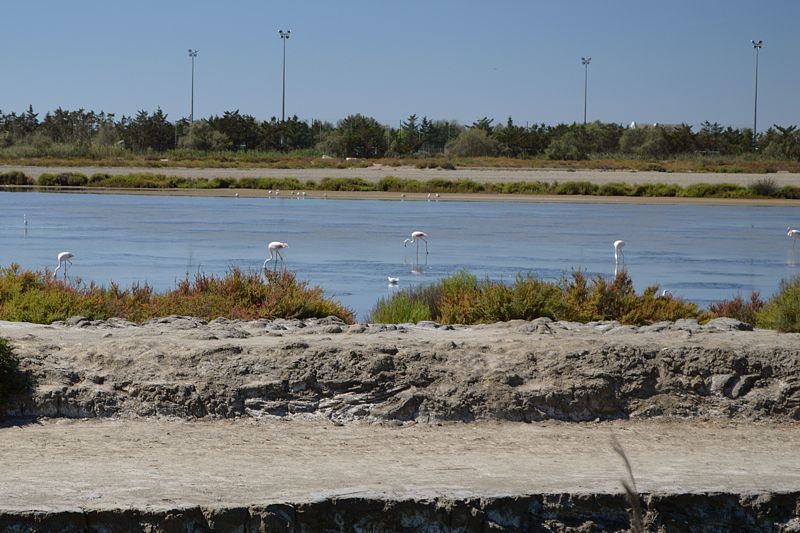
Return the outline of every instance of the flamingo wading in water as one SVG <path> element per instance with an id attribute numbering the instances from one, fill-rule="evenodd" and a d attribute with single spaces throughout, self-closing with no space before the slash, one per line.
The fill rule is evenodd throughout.
<path id="1" fill-rule="evenodd" d="M 270 261 L 275 260 L 275 268 L 277 271 L 277 266 L 278 260 L 283 261 L 284 260 L 280 252 L 281 249 L 288 248 L 288 244 L 283 242 L 278 241 L 274 241 L 269 243 L 268 248 L 269 252 L 269 256 L 264 262 L 263 267 L 266 272 L 267 268 L 267 263 Z"/>
<path id="2" fill-rule="evenodd" d="M 56 276 L 63 263 L 63 269 L 64 277 L 66 280 L 67 272 L 67 264 L 72 265 L 71 258 L 75 257 L 72 252 L 64 251 L 59 253 L 57 257 L 58 264 L 52 275 Z"/>
<path id="3" fill-rule="evenodd" d="M 621 262 L 624 263 L 624 257 L 623 248 L 626 242 L 622 240 L 617 240 L 613 242 L 615 262 L 617 264 Z"/>
<path id="4" fill-rule="evenodd" d="M 618 275 L 620 264 L 624 265 L 624 259 L 623 248 L 626 242 L 622 240 L 617 240 L 613 242 L 615 262 L 614 274 L 615 278 Z"/>
<path id="5" fill-rule="evenodd" d="M 796 246 L 797 240 L 800 239 L 800 230 L 789 227 L 787 229 L 787 237 L 792 238 L 793 238 L 793 248 L 797 247 Z"/>
<path id="6" fill-rule="evenodd" d="M 417 253 L 419 253 L 419 241 L 421 240 L 425 242 L 425 246 L 426 254 L 428 254 L 428 246 L 427 239 L 428 235 L 421 231 L 413 231 L 410 238 L 405 239 L 404 244 L 404 248 L 409 243 L 415 243 L 417 248 Z"/>

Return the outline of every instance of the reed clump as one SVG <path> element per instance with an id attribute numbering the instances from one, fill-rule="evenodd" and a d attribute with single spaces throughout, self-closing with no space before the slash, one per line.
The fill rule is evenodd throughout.
<path id="1" fill-rule="evenodd" d="M 586 322 L 597 320 L 616 320 L 625 324 L 643 325 L 665 320 L 675 320 L 683 318 L 702 318 L 703 314 L 696 305 L 670 295 L 660 295 L 658 286 L 647 287 L 640 295 L 636 292 L 630 279 L 624 270 L 611 280 L 598 275 L 590 279 L 585 273 L 577 271 L 557 282 L 547 282 L 530 275 L 518 275 L 513 285 L 486 279 L 480 280 L 474 275 L 462 271 L 435 284 L 399 292 L 391 297 L 380 300 L 369 315 L 368 321 L 396 323 L 414 322 L 416 314 L 426 310 L 425 319 L 447 324 L 464 324 L 487 323 L 517 319 L 530 320 L 543 317 L 559 320 Z"/>
<path id="2" fill-rule="evenodd" d="M 125 290 L 113 283 L 107 288 L 93 284 L 85 285 L 79 280 L 61 281 L 46 273 L 20 270 L 18 264 L 0 269 L 0 320 L 47 323 L 79 315 L 95 320 L 117 317 L 137 322 L 168 315 L 186 315 L 208 320 L 218 317 L 248 320 L 263 318 L 303 318 L 336 316 L 349 323 L 354 321 L 353 312 L 335 301 L 325 297 L 320 287 L 309 288 L 306 282 L 297 281 L 293 273 L 285 271 L 266 274 L 266 282 L 257 272 L 246 273 L 235 267 L 222 276 L 198 274 L 191 281 L 187 276 L 171 291 L 157 293 L 147 284 L 135 284 Z"/>

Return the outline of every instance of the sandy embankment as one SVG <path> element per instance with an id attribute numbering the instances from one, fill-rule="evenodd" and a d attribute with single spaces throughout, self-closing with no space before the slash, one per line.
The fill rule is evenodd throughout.
<path id="1" fill-rule="evenodd" d="M 695 521 L 765 531 L 800 525 L 800 335 L 740 330 L 742 324 L 723 318 L 703 327 L 690 320 L 638 328 L 611 323 L 582 325 L 538 320 L 469 327 L 345 325 L 335 319 L 247 322 L 169 317 L 139 327 L 116 319 L 99 323 L 76 319 L 65 325 L 47 326 L 0 322 L 0 336 L 10 339 L 36 386 L 6 406 L 8 414 L 55 417 L 0 428 L 0 527 L 70 524 L 85 527 L 151 527 L 156 531 L 196 527 L 224 530 L 240 526 L 263 531 L 370 529 L 423 531 L 436 525 L 441 531 L 528 530 L 543 527 L 626 528 L 629 520 L 619 482 L 626 472 L 609 444 L 615 434 L 629 454 L 649 524 L 678 526 Z"/>
<path id="2" fill-rule="evenodd" d="M 675 173 L 641 171 L 621 171 L 526 169 L 468 168 L 449 171 L 438 169 L 418 169 L 414 167 L 396 167 L 377 165 L 366 168 L 330 169 L 202 168 L 165 167 L 161 168 L 137 167 L 54 167 L 0 165 L 0 172 L 18 170 L 34 178 L 44 173 L 76 172 L 88 175 L 99 173 L 118 175 L 147 172 L 189 178 L 296 178 L 302 181 L 320 181 L 325 178 L 359 178 L 372 182 L 391 176 L 406 179 L 428 180 L 436 178 L 451 180 L 466 179 L 488 183 L 526 181 L 562 182 L 569 181 L 587 181 L 601 185 L 614 182 L 624 182 L 634 184 L 665 183 L 685 186 L 697 183 L 731 183 L 745 186 L 768 177 L 779 186 L 791 185 L 800 187 L 800 174 L 781 172 L 773 174 Z M 448 194 L 441 194 L 441 201 L 580 202 L 603 203 L 664 203 L 768 205 L 798 205 L 799 201 L 774 199 L 764 200 L 751 199 L 607 197 L 603 196 L 547 195 Z M 267 196 L 267 191 L 249 189 L 177 190 L 109 189 L 91 188 L 85 190 L 96 193 L 125 193 L 132 194 L 230 196 L 238 192 L 240 196 L 259 197 Z M 365 192 L 312 191 L 309 196 L 345 199 L 399 199 L 399 193 Z M 406 200 L 427 200 L 426 194 L 406 193 Z"/>

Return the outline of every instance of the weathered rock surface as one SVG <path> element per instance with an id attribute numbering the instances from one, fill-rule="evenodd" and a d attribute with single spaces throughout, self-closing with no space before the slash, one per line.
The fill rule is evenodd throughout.
<path id="1" fill-rule="evenodd" d="M 72 532 L 97 531 L 148 531 L 171 532 L 235 531 L 248 532 L 426 532 L 459 533 L 496 531 L 517 532 L 571 532 L 630 531 L 630 519 L 627 501 L 623 495 L 594 495 L 549 494 L 525 496 L 459 500 L 440 499 L 395 501 L 355 498 L 334 499 L 299 505 L 279 504 L 261 507 L 205 508 L 179 508 L 160 511 L 144 511 L 128 509 L 94 511 L 19 513 L 0 513 L 0 528 L 4 531 L 51 531 Z M 800 521 L 795 510 L 800 504 L 800 492 L 787 494 L 740 495 L 723 493 L 707 494 L 649 494 L 642 497 L 643 522 L 648 531 L 757 532 L 800 532 Z"/>
<path id="2" fill-rule="evenodd" d="M 449 420 L 468 421 L 490 419 L 519 421 L 642 418 L 661 416 L 696 418 L 800 420 L 800 335 L 749 329 L 735 320 L 719 319 L 702 326 L 691 319 L 636 328 L 611 322 L 580 324 L 541 319 L 482 326 L 438 327 L 434 322 L 417 325 L 344 325 L 336 318 L 242 322 L 219 319 L 207 323 L 190 317 L 167 317 L 139 326 L 121 320 L 91 321 L 76 316 L 65 323 L 48 326 L 0 322 L 0 336 L 10 338 L 33 387 L 4 406 L 6 416 L 39 417 L 172 416 L 186 417 L 295 416 L 324 416 L 343 423 L 354 419 L 431 422 Z"/>

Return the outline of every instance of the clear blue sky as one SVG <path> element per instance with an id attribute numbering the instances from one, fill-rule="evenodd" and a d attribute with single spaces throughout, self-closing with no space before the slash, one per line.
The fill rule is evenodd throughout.
<path id="1" fill-rule="evenodd" d="M 22 111 L 31 103 L 41 116 L 58 107 L 113 112 L 119 116 L 160 107 L 173 119 L 189 115 L 190 65 L 187 48 L 199 49 L 195 81 L 195 118 L 237 109 L 263 120 L 281 113 L 281 42 L 278 29 L 293 30 L 287 45 L 287 115 L 335 121 L 357 111 L 391 125 L 413 113 L 435 119 L 452 119 L 468 124 L 484 115 L 500 121 L 559 123 L 583 120 L 583 56 L 593 57 L 589 70 L 589 119 L 625 123 L 632 121 L 700 124 L 704 119 L 738 127 L 752 126 L 755 56 L 749 40 L 764 39 L 759 68 L 759 128 L 800 123 L 800 0 L 563 0 L 537 1 L 407 0 L 400 2 L 365 0 L 229 0 L 72 0 L 7 0 L 3 2 L 3 30 L 0 34 L 0 111 Z"/>

